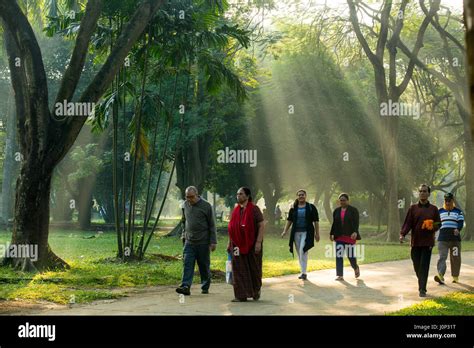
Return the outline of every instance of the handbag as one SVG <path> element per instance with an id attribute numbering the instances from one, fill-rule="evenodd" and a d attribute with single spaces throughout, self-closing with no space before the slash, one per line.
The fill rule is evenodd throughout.
<path id="1" fill-rule="evenodd" d="M 226 283 L 231 285 L 233 284 L 232 269 L 232 258 L 230 252 L 227 253 L 226 270 Z"/>

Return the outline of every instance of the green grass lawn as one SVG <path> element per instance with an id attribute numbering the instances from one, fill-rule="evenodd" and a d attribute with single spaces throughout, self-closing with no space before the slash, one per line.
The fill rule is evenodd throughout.
<path id="1" fill-rule="evenodd" d="M 445 296 L 426 300 L 420 303 L 414 305 L 389 314 L 387 315 L 400 316 L 405 316 L 409 315 L 418 316 L 457 316 L 474 315 L 474 292 L 454 292 Z"/>
<path id="2" fill-rule="evenodd" d="M 116 232 L 106 232 L 99 234 L 93 232 L 53 230 L 50 233 L 50 244 L 55 253 L 67 261 L 72 268 L 65 271 L 54 271 L 37 274 L 22 273 L 5 267 L 0 267 L 0 300 L 20 299 L 33 301 L 44 300 L 59 303 L 68 303 L 72 300 L 77 303 L 88 302 L 96 299 L 113 298 L 124 295 L 125 291 L 156 285 L 178 285 L 181 277 L 182 267 L 181 255 L 182 251 L 181 241 L 174 237 L 155 236 L 150 244 L 146 259 L 141 262 L 123 263 L 115 259 L 116 251 Z M 299 273 L 297 257 L 293 258 L 288 250 L 288 236 L 282 239 L 277 234 L 267 234 L 264 243 L 263 277 L 269 277 Z M 376 230 L 372 227 L 364 227 L 367 231 L 360 244 L 364 246 L 365 256 L 363 260 L 359 259 L 360 264 L 409 258 L 410 253 L 409 244 L 386 243 L 373 238 L 364 237 L 371 234 Z M 335 268 L 335 258 L 325 256 L 326 247 L 332 245 L 328 237 L 327 226 L 322 224 L 322 239 L 310 252 L 308 271 Z M 219 236 L 217 250 L 211 255 L 211 266 L 215 282 L 223 281 L 225 271 L 227 236 Z M 10 242 L 10 232 L 0 231 L 0 243 Z M 474 250 L 474 242 L 464 242 L 463 251 Z M 159 255 L 174 256 L 178 259 L 167 259 Z M 435 247 L 434 253 L 438 253 Z"/>

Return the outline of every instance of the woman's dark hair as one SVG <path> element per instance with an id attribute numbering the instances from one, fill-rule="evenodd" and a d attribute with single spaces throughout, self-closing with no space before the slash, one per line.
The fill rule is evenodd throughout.
<path id="1" fill-rule="evenodd" d="M 338 199 L 341 199 L 341 197 L 345 197 L 348 201 L 349 199 L 349 195 L 346 193 L 341 193 L 338 197 Z"/>
<path id="2" fill-rule="evenodd" d="M 251 191 L 248 187 L 242 187 L 238 190 L 242 189 L 245 193 L 247 197 L 248 195 L 248 201 L 251 202 L 252 202 L 252 198 Z"/>
<path id="3" fill-rule="evenodd" d="M 295 199 L 294 203 L 293 207 L 294 206 L 295 209 L 298 206 L 299 202 L 298 198 L 296 199 Z M 304 190 L 303 189 L 299 189 L 296 193 L 297 196 L 299 193 L 300 192 L 304 192 L 305 195 L 307 195 L 307 192 Z"/>

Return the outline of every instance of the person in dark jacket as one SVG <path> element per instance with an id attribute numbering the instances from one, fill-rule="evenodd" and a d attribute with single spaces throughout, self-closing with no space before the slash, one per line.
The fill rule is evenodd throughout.
<path id="1" fill-rule="evenodd" d="M 295 244 L 301 269 L 301 275 L 297 278 L 305 280 L 307 279 L 308 250 L 314 247 L 314 239 L 318 243 L 320 239 L 319 230 L 319 215 L 317 209 L 313 204 L 306 202 L 306 190 L 299 190 L 297 193 L 297 198 L 289 211 L 286 225 L 281 235 L 282 239 L 292 225 L 289 243 L 289 250 L 293 255 L 293 244 Z"/>
<path id="2" fill-rule="evenodd" d="M 349 196 L 345 193 L 341 193 L 339 196 L 339 201 L 340 207 L 336 208 L 333 213 L 333 222 L 331 227 L 330 236 L 331 241 L 335 241 L 336 261 L 336 270 L 337 276 L 336 280 L 343 281 L 343 260 L 344 254 L 346 254 L 355 273 L 357 279 L 360 275 L 360 269 L 357 263 L 355 245 L 357 240 L 361 239 L 359 232 L 359 213 L 357 209 L 349 204 Z"/>
<path id="3" fill-rule="evenodd" d="M 435 244 L 435 232 L 440 228 L 441 220 L 438 208 L 430 203 L 428 199 L 432 190 L 428 185 L 424 184 L 419 187 L 419 202 L 410 206 L 408 211 L 402 228 L 400 232 L 400 242 L 402 242 L 407 234 L 411 231 L 411 256 L 414 268 L 418 281 L 419 297 L 426 297 L 427 289 L 426 289 L 432 251 L 432 249 Z"/>

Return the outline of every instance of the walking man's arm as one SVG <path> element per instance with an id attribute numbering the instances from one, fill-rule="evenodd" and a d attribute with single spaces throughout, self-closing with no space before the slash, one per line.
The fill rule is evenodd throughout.
<path id="1" fill-rule="evenodd" d="M 412 216 L 412 207 L 410 207 L 407 213 L 404 223 L 400 232 L 400 242 L 404 242 L 403 241 L 405 237 L 409 232 L 412 228 L 413 221 Z"/>

